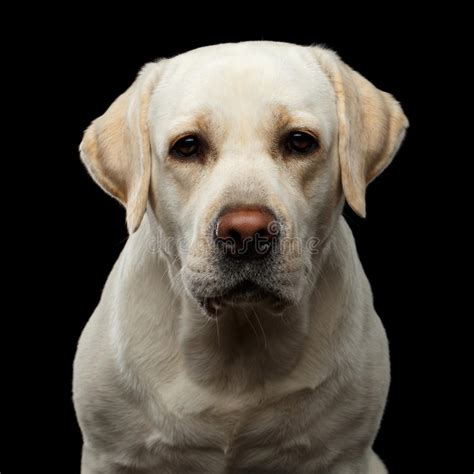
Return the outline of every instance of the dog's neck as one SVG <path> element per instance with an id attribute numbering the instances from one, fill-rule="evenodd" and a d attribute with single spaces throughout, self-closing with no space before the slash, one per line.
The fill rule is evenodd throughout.
<path id="1" fill-rule="evenodd" d="M 183 321 L 181 342 L 185 363 L 192 378 L 199 384 L 211 385 L 223 390 L 227 389 L 234 392 L 250 390 L 257 385 L 280 378 L 288 374 L 297 364 L 307 331 L 307 321 L 302 307 L 294 307 L 277 314 L 264 304 L 244 306 L 230 306 L 222 310 L 218 317 L 209 320 L 197 310 L 193 301 L 186 297 L 183 303 L 186 315 L 193 314 L 193 316 Z"/>
<path id="2" fill-rule="evenodd" d="M 227 306 L 216 319 L 208 318 L 196 302 L 185 291 L 179 278 L 179 272 L 169 255 L 153 252 L 154 235 L 149 225 L 145 225 L 131 240 L 132 255 L 123 255 L 128 272 L 133 267 L 134 277 L 126 280 L 140 281 L 140 290 L 142 297 L 149 301 L 150 314 L 134 316 L 150 319 L 145 323 L 137 324 L 127 320 L 128 331 L 132 333 L 136 327 L 148 327 L 148 332 L 139 336 L 149 344 L 153 344 L 153 338 L 159 339 L 161 346 L 155 351 L 147 351 L 148 357 L 157 357 L 155 361 L 148 361 L 147 366 L 159 365 L 165 372 L 171 369 L 165 365 L 171 360 L 182 367 L 193 381 L 200 385 L 234 393 L 250 391 L 269 382 L 277 382 L 290 374 L 300 362 L 309 345 L 314 344 L 312 334 L 316 325 L 325 325 L 323 330 L 330 330 L 330 326 L 337 324 L 336 318 L 329 319 L 322 313 L 335 286 L 340 288 L 341 271 L 333 272 L 330 268 L 338 258 L 331 245 L 327 246 L 320 264 L 324 269 L 325 282 L 317 281 L 311 286 L 298 304 L 278 313 L 264 304 L 244 306 Z M 337 303 L 334 299 L 332 311 L 337 313 Z M 130 341 L 130 347 L 144 344 Z M 328 275 L 335 275 L 335 280 L 327 281 Z M 143 273 L 138 279 L 136 271 Z M 123 313 L 134 313 L 130 310 Z"/>

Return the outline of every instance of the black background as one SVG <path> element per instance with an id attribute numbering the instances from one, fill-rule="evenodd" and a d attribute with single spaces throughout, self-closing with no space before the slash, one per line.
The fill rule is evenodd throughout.
<path id="1" fill-rule="evenodd" d="M 401 103 L 411 123 L 406 140 L 391 166 L 369 187 L 367 195 L 367 220 L 359 219 L 347 208 L 345 215 L 355 235 L 360 256 L 374 292 L 376 308 L 387 330 L 391 348 L 392 382 L 387 408 L 375 448 L 392 473 L 427 472 L 432 468 L 438 469 L 458 454 L 446 451 L 445 442 L 456 435 L 445 428 L 451 412 L 433 406 L 442 406 L 439 374 L 450 370 L 434 339 L 444 332 L 443 313 L 431 280 L 436 267 L 431 263 L 440 238 L 433 225 L 433 199 L 436 203 L 436 216 L 443 215 L 443 202 L 433 192 L 438 179 L 434 174 L 442 157 L 439 152 L 439 132 L 432 133 L 437 111 L 433 107 L 438 55 L 432 52 L 436 37 L 426 31 L 419 20 L 409 23 L 405 17 L 392 25 L 375 21 L 336 26 L 335 21 L 323 22 L 304 11 L 291 11 L 286 22 L 217 22 L 208 28 L 192 18 L 169 17 L 148 23 L 132 33 L 126 20 L 119 24 L 107 18 L 93 26 L 86 22 L 73 27 L 64 22 L 52 22 L 33 32 L 28 59 L 31 80 L 24 92 L 38 100 L 33 118 L 27 117 L 28 126 L 40 131 L 38 141 L 24 144 L 38 162 L 30 177 L 37 182 L 34 191 L 22 190 L 28 201 L 28 214 L 23 221 L 28 237 L 33 232 L 34 247 L 28 246 L 27 258 L 33 254 L 38 259 L 28 279 L 33 287 L 31 301 L 21 301 L 21 305 L 33 304 L 28 332 L 32 337 L 31 358 L 24 363 L 21 380 L 26 386 L 18 423 L 29 428 L 31 446 L 27 456 L 17 458 L 20 467 L 32 462 L 39 468 L 47 466 L 46 472 L 79 473 L 81 440 L 71 401 L 71 370 L 76 344 L 82 329 L 98 302 L 103 284 L 127 237 L 123 209 L 95 185 L 80 162 L 77 151 L 83 131 L 133 80 L 138 70 L 145 62 L 209 44 L 256 39 L 277 40 L 304 44 L 323 43 L 337 51 L 345 61 L 380 88 L 393 94 Z M 21 468 L 11 472 L 28 472 Z"/>

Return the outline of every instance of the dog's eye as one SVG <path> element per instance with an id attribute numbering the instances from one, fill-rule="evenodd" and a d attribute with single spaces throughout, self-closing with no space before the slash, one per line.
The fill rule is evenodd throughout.
<path id="1" fill-rule="evenodd" d="M 175 157 L 184 158 L 193 157 L 199 154 L 200 150 L 200 143 L 198 138 L 194 135 L 190 135 L 179 139 L 173 146 L 171 152 Z"/>
<path id="2" fill-rule="evenodd" d="M 296 131 L 289 134 L 286 144 L 289 150 L 296 153 L 303 154 L 308 154 L 316 150 L 319 146 L 317 139 L 308 133 Z"/>

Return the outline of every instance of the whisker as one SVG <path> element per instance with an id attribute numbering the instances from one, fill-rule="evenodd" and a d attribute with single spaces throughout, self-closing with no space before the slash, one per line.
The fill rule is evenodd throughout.
<path id="1" fill-rule="evenodd" d="M 286 319 L 284 315 L 284 311 L 283 311 L 280 313 L 280 317 L 284 323 L 287 327 L 290 327 L 290 322 Z"/>
<path id="2" fill-rule="evenodd" d="M 216 316 L 215 320 L 216 324 L 216 328 L 218 344 L 219 348 L 221 346 L 220 339 L 219 325 L 218 321 L 219 317 Z"/>
<path id="3" fill-rule="evenodd" d="M 254 313 L 256 317 L 258 323 L 261 329 L 264 340 L 264 344 L 266 350 L 267 348 L 267 341 L 265 332 L 260 320 L 256 311 L 252 307 L 252 310 Z"/>
<path id="4" fill-rule="evenodd" d="M 260 343 L 257 331 L 247 314 L 247 313 L 244 308 L 243 312 L 245 317 L 252 328 L 255 335 L 256 336 L 257 344 L 260 345 Z"/>

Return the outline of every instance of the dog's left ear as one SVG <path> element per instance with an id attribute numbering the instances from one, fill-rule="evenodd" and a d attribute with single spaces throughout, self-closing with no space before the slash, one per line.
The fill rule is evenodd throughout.
<path id="1" fill-rule="evenodd" d="M 93 121 L 84 134 L 80 147 L 81 158 L 92 177 L 106 192 L 121 202 L 126 208 L 126 218 L 128 230 L 130 234 L 137 230 L 145 212 L 149 188 L 151 169 L 151 155 L 148 125 L 148 105 L 161 68 L 159 63 L 149 63 L 143 67 L 137 78 L 130 88 L 117 98 L 103 115 Z"/>
<path id="2" fill-rule="evenodd" d="M 388 166 L 401 144 L 408 126 L 408 121 L 400 105 L 391 95 L 380 90 L 340 60 L 336 53 L 320 47 L 314 47 L 313 50 L 319 63 L 331 81 L 336 94 L 338 119 L 339 123 L 338 146 L 343 190 L 348 204 L 361 218 L 366 216 L 365 192 L 367 185 L 374 179 Z"/>

